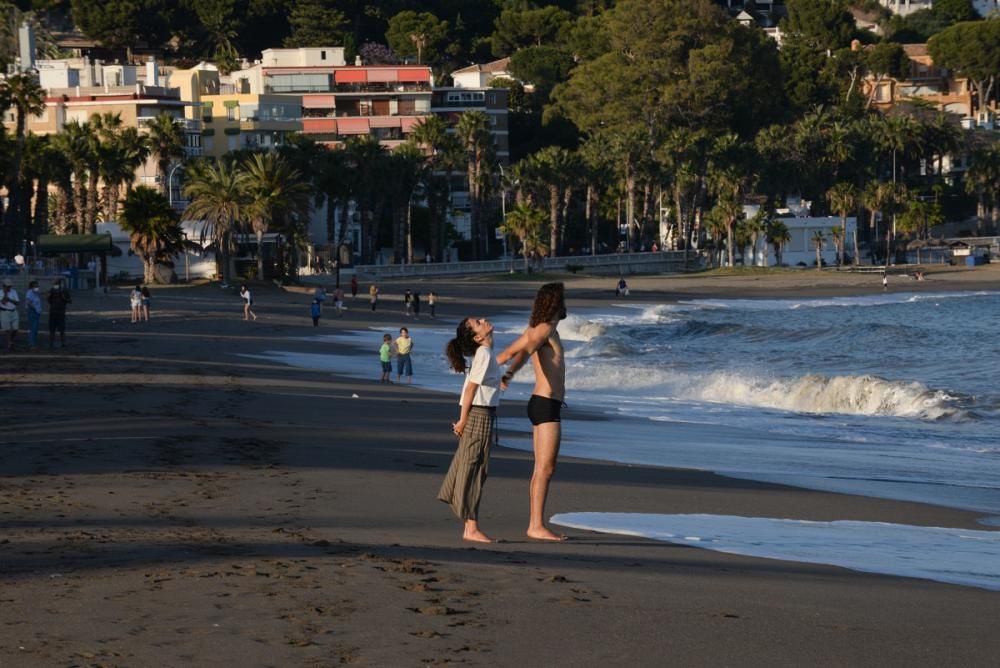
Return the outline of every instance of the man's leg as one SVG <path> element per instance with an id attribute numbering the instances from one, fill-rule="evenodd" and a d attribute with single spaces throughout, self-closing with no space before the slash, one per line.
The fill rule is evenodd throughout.
<path id="1" fill-rule="evenodd" d="M 544 523 L 544 511 L 550 481 L 554 471 L 560 445 L 561 433 L 561 422 L 548 422 L 537 425 L 533 428 L 534 468 L 530 484 L 530 515 L 527 535 L 534 539 L 560 541 L 562 537 L 548 529 Z"/>

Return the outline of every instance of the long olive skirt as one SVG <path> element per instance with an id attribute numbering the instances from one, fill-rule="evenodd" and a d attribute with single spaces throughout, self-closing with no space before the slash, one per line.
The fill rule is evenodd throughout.
<path id="1" fill-rule="evenodd" d="M 478 519 L 478 511 L 483 487 L 487 478 L 490 449 L 494 434 L 495 424 L 495 409 L 477 406 L 473 406 L 449 469 L 436 498 L 448 504 L 461 520 Z"/>

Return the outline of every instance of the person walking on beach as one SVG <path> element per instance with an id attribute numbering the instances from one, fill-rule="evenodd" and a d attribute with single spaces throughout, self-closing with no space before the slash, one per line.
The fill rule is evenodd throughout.
<path id="1" fill-rule="evenodd" d="M 433 290 L 428 293 L 428 305 L 430 310 L 430 314 L 432 318 L 436 318 L 435 310 L 436 306 L 437 296 Z"/>
<path id="2" fill-rule="evenodd" d="M 448 342 L 445 352 L 451 368 L 457 372 L 466 374 L 460 398 L 460 413 L 458 421 L 453 424 L 453 433 L 459 437 L 458 447 L 437 496 L 439 500 L 448 504 L 459 519 L 464 521 L 463 540 L 475 542 L 495 542 L 478 525 L 479 506 L 488 472 L 490 449 L 496 426 L 496 410 L 499 403 L 501 372 L 493 352 L 493 326 L 488 320 L 481 318 L 467 318 L 458 325 L 455 338 Z M 466 357 L 472 357 L 471 368 L 466 363 Z"/>
<path id="3" fill-rule="evenodd" d="M 369 292 L 371 307 L 371 311 L 375 312 L 377 307 L 378 295 L 379 291 L 377 285 L 373 283 L 369 288 Z"/>
<path id="4" fill-rule="evenodd" d="M 884 291 L 887 290 L 888 284 L 888 282 L 887 273 L 883 271 L 881 276 L 883 289 Z"/>
<path id="5" fill-rule="evenodd" d="M 391 383 L 392 362 L 391 361 L 393 354 L 392 338 L 390 334 L 386 333 L 383 337 L 383 342 L 380 348 L 379 353 L 382 372 L 380 382 L 385 383 Z"/>
<path id="6" fill-rule="evenodd" d="M 535 374 L 535 385 L 526 411 L 533 427 L 534 468 L 530 484 L 530 512 L 527 536 L 539 540 L 559 541 L 564 539 L 544 525 L 544 510 L 551 478 L 554 472 L 561 439 L 561 410 L 565 393 L 565 364 L 563 347 L 557 329 L 558 322 L 567 316 L 563 283 L 549 283 L 540 287 L 536 295 L 528 326 L 521 336 L 497 356 L 498 363 L 503 364 L 509 361 L 510 365 L 502 377 L 501 387 L 505 389 L 514 375 L 530 358 Z"/>
<path id="7" fill-rule="evenodd" d="M 19 316 L 18 311 L 19 297 L 10 280 L 4 279 L 2 283 L 2 294 L 0 294 L 0 330 L 3 331 L 6 338 L 6 349 L 13 352 L 14 346 L 14 342 L 19 326 Z"/>
<path id="8" fill-rule="evenodd" d="M 404 294 L 404 315 L 408 317 L 412 316 L 412 295 L 411 290 L 407 289 Z"/>
<path id="9" fill-rule="evenodd" d="M 253 301 L 252 295 L 246 284 L 242 284 L 240 290 L 240 296 L 243 302 L 244 321 L 248 320 L 252 318 L 254 321 L 258 318 L 252 309 Z"/>
<path id="10" fill-rule="evenodd" d="M 28 338 L 29 350 L 34 351 L 38 349 L 37 343 L 39 326 L 43 308 L 41 299 L 39 295 L 39 287 L 37 279 L 29 282 L 28 291 L 26 298 L 26 310 L 28 321 Z"/>
<path id="11" fill-rule="evenodd" d="M 138 323 L 141 319 L 141 315 L 142 295 L 140 286 L 137 284 L 130 294 L 131 320 L 132 323 Z"/>
<path id="12" fill-rule="evenodd" d="M 148 322 L 150 318 L 151 295 L 148 286 L 143 285 L 140 291 L 141 295 L 141 312 L 142 320 Z"/>
<path id="13" fill-rule="evenodd" d="M 405 375 L 408 383 L 412 383 L 413 372 L 412 368 L 411 353 L 414 340 L 410 337 L 406 326 L 399 329 L 400 336 L 394 342 L 397 359 L 397 383 L 401 382 L 401 378 Z"/>
<path id="14" fill-rule="evenodd" d="M 414 317 L 415 319 L 419 320 L 420 308 L 421 304 L 420 299 L 420 292 L 414 292 L 412 298 L 412 306 Z"/>
<path id="15" fill-rule="evenodd" d="M 318 326 L 320 321 L 321 313 L 321 303 L 319 299 L 314 299 L 310 307 L 310 311 L 314 327 Z"/>
<path id="16" fill-rule="evenodd" d="M 60 336 L 60 347 L 65 348 L 66 310 L 68 304 L 72 303 L 71 296 L 64 286 L 63 279 L 56 279 L 48 295 L 49 311 L 49 349 L 54 348 L 55 335 L 58 330 Z"/>
<path id="17" fill-rule="evenodd" d="M 339 287 L 335 289 L 333 300 L 336 312 L 338 317 L 341 317 L 344 309 L 344 291 Z"/>
<path id="18" fill-rule="evenodd" d="M 358 291 L 358 283 L 356 275 L 352 275 L 350 288 L 352 296 L 352 300 L 356 299 Z"/>

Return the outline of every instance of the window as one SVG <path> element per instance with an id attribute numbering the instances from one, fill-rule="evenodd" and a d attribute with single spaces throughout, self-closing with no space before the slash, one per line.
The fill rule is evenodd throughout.
<path id="1" fill-rule="evenodd" d="M 327 55 L 325 50 L 321 50 L 320 54 L 321 60 L 326 60 L 326 55 Z"/>
<path id="2" fill-rule="evenodd" d="M 227 120 L 233 121 L 234 120 L 239 120 L 239 107 L 227 107 Z"/>

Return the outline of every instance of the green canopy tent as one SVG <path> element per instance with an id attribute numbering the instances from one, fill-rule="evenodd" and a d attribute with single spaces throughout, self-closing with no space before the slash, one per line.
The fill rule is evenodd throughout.
<path id="1" fill-rule="evenodd" d="M 100 269 L 96 277 L 96 289 L 106 284 L 107 253 L 114 253 L 115 248 L 113 244 L 111 234 L 70 234 L 60 235 L 46 234 L 38 236 L 35 246 L 36 252 L 40 254 L 51 253 L 82 253 L 98 255 L 100 259 Z"/>

